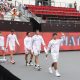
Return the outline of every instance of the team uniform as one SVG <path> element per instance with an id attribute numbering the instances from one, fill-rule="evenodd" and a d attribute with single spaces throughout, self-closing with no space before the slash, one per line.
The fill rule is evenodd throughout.
<path id="1" fill-rule="evenodd" d="M 0 50 L 3 51 L 3 55 L 5 50 L 4 45 L 4 37 L 2 36 L 0 36 Z M 0 59 L 0 62 L 6 62 L 7 61 L 5 57 L 5 56 L 4 54 L 3 59 Z"/>
<path id="2" fill-rule="evenodd" d="M 41 35 L 37 35 L 35 34 L 32 38 L 32 45 L 33 49 L 32 47 L 35 58 L 37 56 L 38 58 L 39 53 L 40 55 L 41 47 L 41 43 L 44 47 L 45 45 L 45 43 Z M 40 66 L 38 62 L 38 65 L 35 61 L 36 65 L 35 63 L 35 68 L 38 69 L 39 72 L 41 70 L 41 66 Z"/>
<path id="3" fill-rule="evenodd" d="M 30 50 L 32 53 L 32 38 L 27 36 L 24 38 L 24 46 L 25 54 L 28 54 Z"/>
<path id="4" fill-rule="evenodd" d="M 2 36 L 0 36 L 0 50 L 3 50 L 4 52 L 4 37 Z"/>
<path id="5" fill-rule="evenodd" d="M 15 51 L 15 48 L 16 44 L 15 44 L 16 42 L 19 46 L 19 43 L 16 35 L 15 34 L 11 35 L 13 34 L 9 34 L 7 38 L 7 39 L 6 47 L 9 46 L 10 51 Z"/>
<path id="6" fill-rule="evenodd" d="M 41 48 L 41 44 L 45 45 L 45 43 L 41 35 L 34 35 L 32 38 L 32 40 L 33 52 L 35 56 L 40 54 Z"/>
<path id="7" fill-rule="evenodd" d="M 32 37 L 30 37 L 26 36 L 24 39 L 24 46 L 25 54 L 29 55 L 27 54 L 31 53 L 29 54 L 33 55 L 32 52 L 33 54 L 32 49 Z M 26 66 L 30 65 L 31 67 L 33 65 L 32 61 L 32 57 L 30 57 L 30 59 L 29 63 L 27 59 L 29 58 L 24 58 L 26 59 Z M 24 56 L 26 57 L 26 55 Z"/>
<path id="8" fill-rule="evenodd" d="M 47 51 L 51 50 L 51 55 L 54 62 L 58 62 L 59 54 L 60 44 L 65 40 L 65 36 L 62 36 L 61 39 L 54 40 L 54 39 L 51 40 L 48 45 Z"/>
<path id="9" fill-rule="evenodd" d="M 47 51 L 51 50 L 51 54 L 53 61 L 53 63 L 57 63 L 58 62 L 59 54 L 60 44 L 65 40 L 65 36 L 62 36 L 61 39 L 55 39 L 57 40 L 52 39 L 49 43 L 48 46 Z M 55 75 L 58 77 L 60 77 L 60 75 L 57 68 L 56 70 L 55 68 Z M 49 72 L 52 73 L 53 73 L 52 68 L 53 67 L 49 67 Z M 64 34 L 63 33 L 63 35 L 64 35 Z"/>

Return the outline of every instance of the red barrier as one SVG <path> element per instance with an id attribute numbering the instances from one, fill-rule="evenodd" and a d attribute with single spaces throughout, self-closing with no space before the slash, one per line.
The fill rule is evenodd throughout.
<path id="1" fill-rule="evenodd" d="M 61 50 L 80 50 L 80 32 L 72 32 L 68 33 L 65 33 L 65 39 L 64 43 L 61 44 Z M 26 36 L 25 32 L 16 32 L 16 34 L 20 44 L 20 47 L 16 46 L 16 52 L 14 53 L 24 53 L 24 44 L 23 46 L 24 37 Z M 48 42 L 51 40 L 52 34 L 51 32 L 44 32 L 40 34 L 43 36 L 43 37 L 45 41 L 46 45 L 48 45 Z M 7 35 L 11 32 L 2 32 L 2 33 L 5 38 L 5 43 L 6 45 L 6 41 Z M 58 37 L 60 38 L 61 37 L 61 33 L 59 31 L 58 33 Z M 5 53 L 7 54 L 11 53 L 9 52 L 9 51 Z M 0 55 L 2 55 L 1 52 Z M 33 34 L 33 33 L 32 32 L 32 34 Z"/>
<path id="2" fill-rule="evenodd" d="M 65 33 L 65 40 L 61 45 L 60 51 L 61 50 L 80 50 L 80 32 L 68 32 L 70 33 Z M 51 38 L 52 33 L 46 32 L 48 33 L 43 33 L 44 41 L 45 39 L 46 44 L 48 44 L 48 43 Z M 59 39 L 61 37 L 61 33 L 59 31 L 58 35 Z"/>

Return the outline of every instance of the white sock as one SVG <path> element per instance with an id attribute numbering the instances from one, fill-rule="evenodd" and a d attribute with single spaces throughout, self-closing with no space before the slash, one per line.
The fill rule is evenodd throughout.
<path id="1" fill-rule="evenodd" d="M 49 67 L 49 72 L 52 73 L 53 73 L 52 67 Z"/>
<path id="2" fill-rule="evenodd" d="M 57 73 L 59 73 L 59 71 L 57 70 L 54 71 Z"/>
<path id="3" fill-rule="evenodd" d="M 39 67 L 39 64 L 37 64 L 37 67 Z"/>
<path id="4" fill-rule="evenodd" d="M 55 70 L 55 72 L 58 72 L 58 70 Z"/>

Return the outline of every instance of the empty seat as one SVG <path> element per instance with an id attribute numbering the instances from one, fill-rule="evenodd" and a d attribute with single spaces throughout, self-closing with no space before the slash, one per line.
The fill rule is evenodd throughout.
<path id="1" fill-rule="evenodd" d="M 31 11 L 33 11 L 31 12 L 35 14 L 39 15 L 37 14 L 46 15 L 58 15 L 61 16 L 59 15 L 64 16 L 80 16 L 80 13 L 75 10 L 77 9 L 73 8 L 60 7 L 46 6 L 39 6 L 31 5 L 27 5 L 28 9 Z"/>

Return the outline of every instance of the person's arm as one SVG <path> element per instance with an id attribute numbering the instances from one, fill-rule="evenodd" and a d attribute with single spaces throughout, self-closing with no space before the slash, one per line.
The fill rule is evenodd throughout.
<path id="1" fill-rule="evenodd" d="M 24 47 L 26 47 L 26 37 L 24 40 Z"/>
<path id="2" fill-rule="evenodd" d="M 46 45 L 42 36 L 41 37 L 41 41 L 43 46 L 45 47 Z"/>
<path id="3" fill-rule="evenodd" d="M 16 35 L 15 34 L 15 39 L 17 44 L 20 46 L 19 42 Z"/>
<path id="4" fill-rule="evenodd" d="M 5 44 L 4 40 L 4 36 L 3 39 L 3 44 L 2 42 L 3 46 L 3 48 Z"/>
<path id="5" fill-rule="evenodd" d="M 43 38 L 44 37 L 41 37 L 41 41 L 43 46 L 44 46 L 44 50 L 47 55 L 47 53 L 46 45 Z"/>
<path id="6" fill-rule="evenodd" d="M 46 58 L 47 58 L 49 51 L 51 48 L 51 41 L 50 41 L 47 48 Z"/>
<path id="7" fill-rule="evenodd" d="M 32 45 L 33 47 L 34 39 L 34 35 L 32 38 Z"/>
<path id="8" fill-rule="evenodd" d="M 6 48 L 8 48 L 9 40 L 9 36 L 7 36 L 6 44 Z"/>
<path id="9" fill-rule="evenodd" d="M 63 32 L 62 34 L 61 32 L 62 36 L 60 40 L 60 42 L 63 42 L 65 40 L 65 36 Z"/>
<path id="10" fill-rule="evenodd" d="M 47 48 L 47 51 L 48 53 L 51 48 L 51 41 L 50 41 Z"/>

